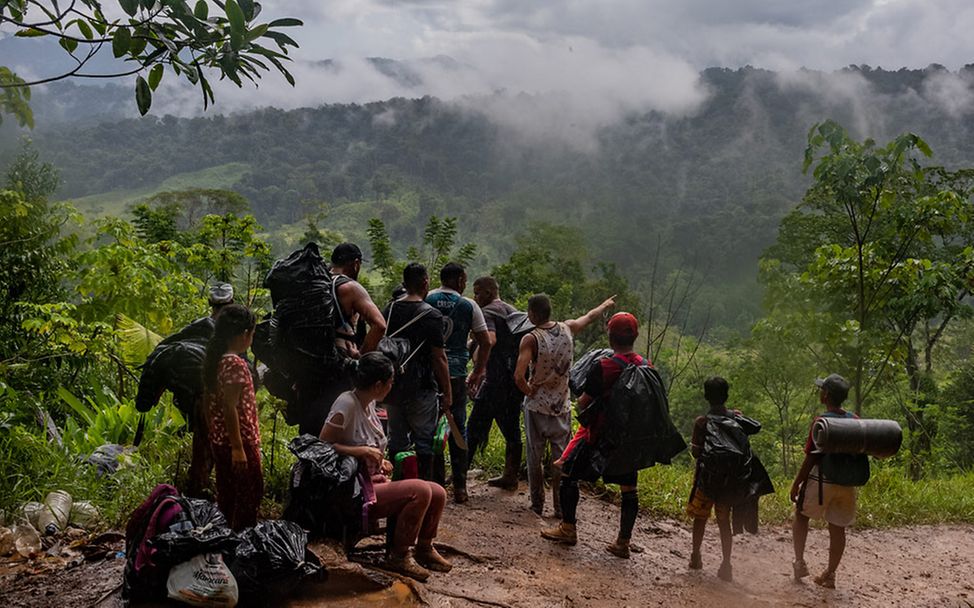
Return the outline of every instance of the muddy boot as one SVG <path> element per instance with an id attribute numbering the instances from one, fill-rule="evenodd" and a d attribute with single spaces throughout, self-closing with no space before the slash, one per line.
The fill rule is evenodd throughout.
<path id="1" fill-rule="evenodd" d="M 451 440 L 449 445 L 451 465 L 451 472 L 453 488 L 453 493 L 454 503 L 461 504 L 468 502 L 468 497 L 466 485 L 467 473 L 468 451 L 460 448 Z"/>
<path id="2" fill-rule="evenodd" d="M 562 522 L 557 526 L 550 529 L 545 529 L 541 531 L 541 536 L 546 539 L 571 546 L 577 545 L 577 536 L 576 525 Z"/>
<path id="3" fill-rule="evenodd" d="M 722 562 L 718 570 L 717 575 L 720 579 L 727 582 L 733 582 L 732 567 L 729 562 Z"/>
<path id="4" fill-rule="evenodd" d="M 505 451 L 505 465 L 503 474 L 499 477 L 493 478 L 487 481 L 488 486 L 495 487 L 511 491 L 517 490 L 518 486 L 518 474 L 521 457 L 522 449 L 521 445 L 512 446 L 508 444 Z"/>
<path id="5" fill-rule="evenodd" d="M 414 552 L 414 556 L 417 563 L 429 570 L 443 573 L 450 572 L 452 568 L 452 563 L 442 557 L 432 545 L 424 547 L 417 546 Z"/>
<path id="6" fill-rule="evenodd" d="M 554 512 L 554 517 L 558 519 L 562 518 L 560 490 L 562 474 L 559 469 L 553 467 L 552 470 L 551 480 L 552 494 L 552 501 Z"/>
<path id="7" fill-rule="evenodd" d="M 630 559 L 630 540 L 617 539 L 615 542 L 606 546 L 606 550 L 614 556 L 624 559 Z"/>
<path id="8" fill-rule="evenodd" d="M 445 456 L 443 453 L 439 453 L 432 456 L 432 475 L 431 480 L 446 488 L 446 469 Z"/>
<path id="9" fill-rule="evenodd" d="M 835 572 L 827 570 L 821 574 L 813 578 L 815 584 L 829 589 L 835 589 Z"/>
<path id="10" fill-rule="evenodd" d="M 417 466 L 419 479 L 429 481 L 433 479 L 433 455 L 427 454 L 417 454 Z"/>
<path id="11" fill-rule="evenodd" d="M 381 567 L 416 580 L 421 582 L 425 582 L 429 578 L 430 574 L 429 570 L 419 565 L 412 556 L 408 554 L 402 555 L 388 555 L 381 564 Z"/>

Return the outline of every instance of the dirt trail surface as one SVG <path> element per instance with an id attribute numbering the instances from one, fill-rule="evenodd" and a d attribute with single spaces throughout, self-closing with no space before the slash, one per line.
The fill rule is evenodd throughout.
<path id="1" fill-rule="evenodd" d="M 538 531 L 557 522 L 550 518 L 541 519 L 528 510 L 524 491 L 507 493 L 474 482 L 468 505 L 448 504 L 439 536 L 455 566 L 449 574 L 434 574 L 426 585 L 406 584 L 376 571 L 342 561 L 332 550 L 316 543 L 313 547 L 329 567 L 328 583 L 308 585 L 286 604 L 294 608 L 429 605 L 439 607 L 506 606 L 514 607 L 651 606 L 684 606 L 724 608 L 735 606 L 974 606 L 974 526 L 925 526 L 883 530 L 852 530 L 837 581 L 838 590 L 823 590 L 810 582 L 794 583 L 791 579 L 792 548 L 789 528 L 763 528 L 759 535 L 735 537 L 733 583 L 724 583 L 714 576 L 720 559 L 716 527 L 709 525 L 704 546 L 704 570 L 687 570 L 691 534 L 685 523 L 639 515 L 633 541 L 644 551 L 625 561 L 611 556 L 603 547 L 614 539 L 618 523 L 619 507 L 585 495 L 579 507 L 579 544 L 574 547 L 560 547 L 541 538 Z M 122 559 L 89 563 L 58 573 L 23 574 L 23 568 L 0 568 L 0 598 L 3 608 L 49 606 L 68 608 L 75 606 L 120 606 L 118 592 L 111 593 L 120 580 Z M 813 574 L 823 569 L 827 558 L 827 531 L 812 529 L 806 559 Z"/>

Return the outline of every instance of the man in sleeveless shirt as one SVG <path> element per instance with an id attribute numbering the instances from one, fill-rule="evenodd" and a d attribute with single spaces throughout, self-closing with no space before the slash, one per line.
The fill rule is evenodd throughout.
<path id="1" fill-rule="evenodd" d="M 573 336 L 600 317 L 603 312 L 614 306 L 614 296 L 579 318 L 560 322 L 551 321 L 551 303 L 548 295 L 538 294 L 528 300 L 528 317 L 536 328 L 521 340 L 515 375 L 516 384 L 524 394 L 524 422 L 527 445 L 527 463 L 531 510 L 542 516 L 545 502 L 542 460 L 546 444 L 550 443 L 552 454 L 563 454 L 571 435 L 571 417 L 568 375 L 573 359 Z M 560 472 L 554 472 L 552 479 L 552 497 L 555 517 L 561 518 L 560 499 Z"/>
<path id="2" fill-rule="evenodd" d="M 425 301 L 441 313 L 444 325 L 444 340 L 449 366 L 452 400 L 451 412 L 460 432 L 466 434 L 466 411 L 468 386 L 475 389 L 483 380 L 491 347 L 483 313 L 479 305 L 473 300 L 462 295 L 466 287 L 467 277 L 464 267 L 456 262 L 445 264 L 440 273 L 441 286 L 429 292 Z M 466 477 L 468 455 L 466 450 L 459 447 L 451 433 L 449 444 L 454 501 L 461 504 L 467 502 Z M 445 463 L 439 454 L 434 462 L 434 481 L 444 484 L 445 479 Z M 467 368 L 470 357 L 467 341 L 471 335 L 477 346 L 474 368 L 468 379 Z"/>
<path id="3" fill-rule="evenodd" d="M 342 243 L 333 250 L 331 257 L 331 270 L 334 280 L 336 307 L 336 345 L 353 358 L 358 358 L 359 354 L 375 350 L 381 338 L 385 335 L 386 323 L 381 312 L 362 285 L 357 282 L 362 263 L 362 253 L 359 247 L 352 243 Z M 362 323 L 368 327 L 367 333 Z"/>

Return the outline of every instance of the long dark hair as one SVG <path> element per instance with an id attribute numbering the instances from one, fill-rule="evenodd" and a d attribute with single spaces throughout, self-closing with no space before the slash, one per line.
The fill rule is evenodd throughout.
<path id="1" fill-rule="evenodd" d="M 230 341 L 241 334 L 251 330 L 255 327 L 256 317 L 247 307 L 240 304 L 229 304 L 222 309 L 216 320 L 214 333 L 207 345 L 203 366 L 203 383 L 206 391 L 210 392 L 216 388 L 219 364 L 223 355 L 227 353 Z"/>
<path id="2" fill-rule="evenodd" d="M 394 375 L 394 368 L 390 359 L 380 352 L 370 352 L 363 355 L 356 361 L 352 365 L 353 384 L 357 390 L 365 390 L 370 388 L 379 382 L 386 382 Z"/>

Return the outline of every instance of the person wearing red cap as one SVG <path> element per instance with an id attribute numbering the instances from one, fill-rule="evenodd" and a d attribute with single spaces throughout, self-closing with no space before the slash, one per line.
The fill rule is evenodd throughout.
<path id="1" fill-rule="evenodd" d="M 598 399 L 608 399 L 615 383 L 627 365 L 650 365 L 648 361 L 633 350 L 635 341 L 638 336 L 638 321 L 632 313 L 620 312 L 612 316 L 607 325 L 608 338 L 613 354 L 600 360 L 599 365 L 593 366 L 586 380 L 583 392 L 578 401 L 578 410 L 582 411 Z M 638 511 L 637 480 L 637 471 L 634 464 L 633 470 L 620 475 L 602 475 L 603 481 L 620 485 L 621 504 L 620 530 L 616 541 L 606 546 L 607 551 L 618 557 L 628 559 L 630 555 L 630 540 Z M 579 497 L 578 479 L 571 471 L 561 484 L 560 492 L 562 515 L 560 524 L 555 528 L 543 530 L 540 534 L 546 539 L 570 545 L 577 544 L 576 514 Z M 570 459 L 574 459 L 572 470 L 584 469 L 577 460 L 583 452 L 575 452 L 585 443 L 596 443 L 604 417 L 598 414 L 590 425 L 580 427 L 571 441 L 555 464 L 559 466 Z"/>

